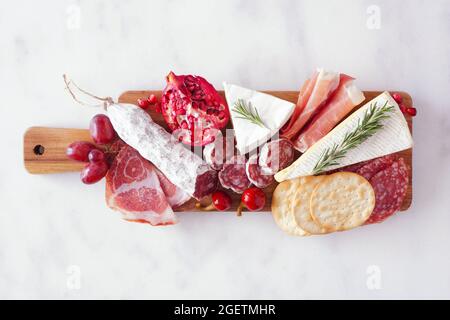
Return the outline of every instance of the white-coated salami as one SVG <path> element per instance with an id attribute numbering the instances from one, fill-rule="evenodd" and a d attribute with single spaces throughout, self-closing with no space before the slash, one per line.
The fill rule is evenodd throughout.
<path id="1" fill-rule="evenodd" d="M 170 181 L 193 197 L 199 199 L 213 192 L 217 187 L 218 182 L 217 177 L 217 172 L 211 169 L 200 157 L 184 147 L 182 144 L 175 139 L 163 128 L 154 122 L 149 115 L 143 109 L 131 104 L 118 104 L 114 103 L 108 106 L 107 111 L 114 128 L 121 139 L 129 145 L 134 148 L 146 159 L 153 163 Z"/>
<path id="2" fill-rule="evenodd" d="M 258 162 L 258 156 L 259 155 L 255 154 L 251 156 L 250 156 L 246 164 L 246 170 L 247 176 L 251 183 L 253 183 L 256 187 L 261 188 L 265 188 L 274 182 L 274 177 L 273 175 L 265 174 L 261 169 Z"/>
<path id="3" fill-rule="evenodd" d="M 236 155 L 231 158 L 226 164 L 224 164 L 222 169 L 219 173 L 219 178 L 221 185 L 225 188 L 230 189 L 237 193 L 243 193 L 246 189 L 250 187 L 251 183 L 247 176 L 246 171 L 246 160 L 245 156 L 241 155 Z"/>
<path id="4" fill-rule="evenodd" d="M 292 144 L 289 140 L 285 139 L 278 139 L 267 143 L 262 147 L 259 158 L 259 164 L 261 168 L 264 173 L 274 175 L 279 171 L 289 166 L 293 162 L 294 158 L 294 148 Z"/>

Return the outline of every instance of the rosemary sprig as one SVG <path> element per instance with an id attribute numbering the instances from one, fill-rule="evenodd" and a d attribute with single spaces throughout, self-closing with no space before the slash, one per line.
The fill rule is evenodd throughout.
<path id="1" fill-rule="evenodd" d="M 394 106 L 388 106 L 386 101 L 382 108 L 377 108 L 375 103 L 371 104 L 369 108 L 365 113 L 362 121 L 358 121 L 357 127 L 352 131 L 346 133 L 343 140 L 340 144 L 336 144 L 332 147 L 325 150 L 324 151 L 318 161 L 313 170 L 313 176 L 322 173 L 332 166 L 339 165 L 338 160 L 344 158 L 348 151 L 356 147 L 362 143 L 383 127 L 382 120 L 383 120 L 389 117 L 388 113 L 394 110 Z"/>
<path id="2" fill-rule="evenodd" d="M 260 116 L 257 110 L 252 106 L 251 102 L 246 103 L 243 99 L 238 99 L 237 103 L 236 101 L 233 110 L 231 111 L 235 112 L 240 115 L 236 118 L 245 119 L 256 125 L 266 128 L 267 128 Z"/>

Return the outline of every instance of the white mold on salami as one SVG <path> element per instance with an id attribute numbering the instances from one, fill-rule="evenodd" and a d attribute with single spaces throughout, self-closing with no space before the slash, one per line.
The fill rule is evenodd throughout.
<path id="1" fill-rule="evenodd" d="M 197 155 L 188 150 L 169 133 L 163 128 L 154 122 L 147 112 L 136 106 L 131 104 L 114 104 L 108 106 L 107 112 L 115 130 L 121 139 L 134 148 L 146 159 L 153 163 L 170 181 L 193 197 L 199 199 L 213 192 L 217 186 L 217 173 L 213 170 Z"/>

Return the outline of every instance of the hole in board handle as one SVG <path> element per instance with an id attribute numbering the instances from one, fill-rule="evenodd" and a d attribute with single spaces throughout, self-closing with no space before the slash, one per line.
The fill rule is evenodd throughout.
<path id="1" fill-rule="evenodd" d="M 44 146 L 40 145 L 36 145 L 33 149 L 34 154 L 40 156 L 44 154 L 45 150 Z"/>

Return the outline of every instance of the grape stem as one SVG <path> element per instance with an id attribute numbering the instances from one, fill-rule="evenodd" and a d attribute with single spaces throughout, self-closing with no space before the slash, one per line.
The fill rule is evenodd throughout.
<path id="1" fill-rule="evenodd" d="M 69 92 L 73 99 L 78 103 L 84 106 L 93 107 L 103 107 L 105 111 L 107 110 L 108 106 L 115 103 L 111 97 L 100 97 L 90 93 L 81 88 L 72 80 L 68 79 L 67 75 L 63 73 L 63 77 L 65 84 L 66 88 Z M 86 95 L 94 99 L 101 101 L 104 101 L 100 104 L 90 104 L 83 102 L 77 98 L 76 94 L 74 92 L 70 87 L 72 84 L 77 90 Z"/>

